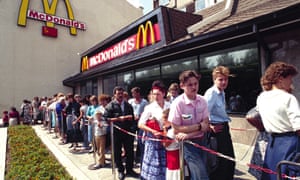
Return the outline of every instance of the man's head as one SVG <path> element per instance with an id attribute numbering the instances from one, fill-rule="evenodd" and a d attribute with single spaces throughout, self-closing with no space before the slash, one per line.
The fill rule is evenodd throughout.
<path id="1" fill-rule="evenodd" d="M 117 86 L 113 89 L 113 93 L 116 100 L 120 102 L 123 101 L 123 95 L 124 89 L 122 87 L 118 86 Z"/>
<path id="2" fill-rule="evenodd" d="M 196 71 L 192 70 L 186 70 L 181 73 L 179 77 L 180 83 L 180 88 L 184 90 L 184 93 L 189 97 L 187 98 L 193 99 L 195 98 L 199 89 L 199 81 L 201 77 Z"/>
<path id="3" fill-rule="evenodd" d="M 133 98 L 136 98 L 134 99 L 140 98 L 140 88 L 139 87 L 135 87 L 131 89 L 131 93 Z"/>
<path id="4" fill-rule="evenodd" d="M 213 81 L 215 86 L 221 91 L 225 90 L 227 88 L 228 84 L 228 78 L 230 74 L 230 72 L 228 68 L 224 66 L 219 66 L 215 67 L 212 73 Z"/>

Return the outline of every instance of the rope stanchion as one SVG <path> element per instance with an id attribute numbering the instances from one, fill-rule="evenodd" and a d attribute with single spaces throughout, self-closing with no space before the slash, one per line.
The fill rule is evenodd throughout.
<path id="1" fill-rule="evenodd" d="M 241 165 L 247 166 L 250 168 L 251 168 L 267 173 L 277 175 L 278 173 L 270 169 L 264 168 L 263 167 L 252 164 L 246 163 L 242 163 L 242 162 L 231 157 L 218 152 L 210 149 L 204 146 L 199 145 L 189 140 L 184 140 L 186 141 L 181 141 L 183 145 L 183 142 L 188 143 L 209 153 L 216 155 L 216 156 L 224 158 L 228 160 L 233 161 Z M 114 127 L 123 132 L 135 137 L 141 138 L 147 140 L 157 141 L 164 142 L 168 141 L 169 142 L 173 142 L 176 140 L 165 140 L 152 138 L 142 137 L 137 136 L 137 135 L 127 131 L 115 125 L 113 125 Z M 282 174 L 281 177 L 286 179 L 299 180 L 300 180 L 300 177 L 292 177 L 285 174 Z"/>
<path id="2" fill-rule="evenodd" d="M 114 125 L 113 121 L 111 121 L 110 129 L 111 143 L 111 154 L 112 170 L 113 178 L 114 180 L 116 179 L 115 164 L 114 149 L 114 127 L 118 127 L 120 129 L 119 127 Z"/>
<path id="3" fill-rule="evenodd" d="M 180 168 L 180 180 L 184 180 L 185 179 L 185 175 L 184 170 L 185 170 L 184 159 L 184 145 L 183 147 L 184 142 L 182 141 L 177 142 L 179 143 L 179 152 Z"/>

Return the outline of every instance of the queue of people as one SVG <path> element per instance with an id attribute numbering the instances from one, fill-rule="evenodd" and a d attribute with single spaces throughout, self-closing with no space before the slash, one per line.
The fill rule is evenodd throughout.
<path id="1" fill-rule="evenodd" d="M 147 100 L 141 97 L 140 87 L 131 88 L 132 99 L 123 87 L 117 86 L 113 89 L 113 98 L 106 94 L 102 94 L 98 97 L 93 95 L 84 97 L 78 95 L 58 93 L 51 98 L 34 98 L 33 103 L 25 99 L 21 107 L 21 114 L 17 113 L 16 108 L 12 108 L 10 112 L 2 112 L 6 125 L 8 117 L 17 118 L 20 124 L 19 116 L 23 118 L 23 123 L 29 124 L 40 117 L 50 132 L 54 129 L 55 137 L 60 137 L 60 144 L 71 143 L 72 153 L 83 151 L 98 154 L 98 159 L 91 169 L 96 169 L 108 167 L 104 156 L 109 150 L 114 152 L 114 160 L 118 173 L 118 178 L 122 180 L 126 177 L 132 177 L 147 180 L 157 179 L 166 180 L 172 180 L 181 179 L 179 168 L 179 146 L 178 142 L 183 141 L 183 154 L 186 167 L 185 175 L 191 180 L 219 179 L 230 180 L 234 179 L 235 162 L 221 157 L 216 158 L 217 166 L 211 170 L 207 163 L 208 153 L 194 145 L 207 146 L 210 137 L 215 137 L 217 144 L 216 151 L 235 159 L 229 124 L 231 120 L 226 110 L 225 90 L 229 83 L 230 72 L 228 67 L 222 66 L 216 66 L 212 72 L 213 86 L 206 90 L 203 96 L 198 93 L 201 75 L 192 70 L 183 71 L 179 77 L 179 84 L 173 82 L 167 89 L 162 81 L 157 80 L 153 82 Z M 276 164 L 282 160 L 287 160 L 292 153 L 299 152 L 300 110 L 298 102 L 292 92 L 292 79 L 298 72 L 294 66 L 281 62 L 275 62 L 269 66 L 261 79 L 263 91 L 257 98 L 257 108 L 260 113 L 266 131 L 270 136 L 263 167 L 276 171 Z M 276 179 L 275 175 L 264 172 L 257 179 L 270 180 Z M 133 170 L 134 162 L 140 163 L 140 175 Z M 110 135 L 112 123 L 119 128 L 113 127 L 113 142 Z M 134 140 L 138 140 L 137 148 L 134 154 Z M 137 134 L 137 139 L 131 134 Z M 183 93 L 179 93 L 181 88 Z"/>

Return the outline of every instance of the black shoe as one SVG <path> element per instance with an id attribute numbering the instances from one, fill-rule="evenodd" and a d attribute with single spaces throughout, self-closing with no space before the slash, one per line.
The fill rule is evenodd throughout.
<path id="1" fill-rule="evenodd" d="M 119 180 L 124 180 L 125 178 L 124 172 L 119 172 L 118 176 Z"/>
<path id="2" fill-rule="evenodd" d="M 89 154 L 94 153 L 94 150 L 91 150 L 88 152 Z"/>
<path id="3" fill-rule="evenodd" d="M 71 148 L 75 145 L 71 144 L 72 145 L 68 147 Z"/>
<path id="4" fill-rule="evenodd" d="M 135 178 L 139 178 L 140 175 L 134 171 L 132 169 L 131 171 L 127 171 L 126 174 L 126 176 Z"/>

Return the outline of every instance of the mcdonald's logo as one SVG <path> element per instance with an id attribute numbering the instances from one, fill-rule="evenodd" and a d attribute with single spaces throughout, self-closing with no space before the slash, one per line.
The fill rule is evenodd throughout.
<path id="1" fill-rule="evenodd" d="M 148 45 L 154 44 L 158 41 L 160 40 L 160 32 L 158 26 L 158 24 L 154 24 L 154 26 L 151 21 L 147 21 L 144 26 L 142 23 L 138 28 L 138 30 L 136 36 L 136 48 L 137 50 L 144 47 Z"/>
<path id="2" fill-rule="evenodd" d="M 81 65 L 81 70 L 82 72 L 85 71 L 89 69 L 88 58 L 87 56 L 86 56 L 82 58 Z"/>
<path id="3" fill-rule="evenodd" d="M 130 36 L 107 48 L 99 52 L 98 52 L 91 56 L 82 59 L 81 70 L 84 71 L 86 70 L 107 62 L 140 49 L 149 45 L 152 45 L 161 40 L 159 25 L 157 24 L 152 24 L 152 22 L 151 21 L 147 21 L 144 26 L 143 24 L 142 24 L 138 26 L 137 33 Z"/>
<path id="4" fill-rule="evenodd" d="M 52 0 L 50 4 L 49 4 L 48 0 L 42 0 L 43 7 L 44 11 L 44 13 L 29 9 L 29 6 L 30 0 L 21 0 L 18 19 L 17 24 L 20 26 L 26 26 L 27 22 L 27 18 L 33 19 L 35 20 L 44 21 L 46 24 L 46 30 L 48 26 L 48 28 L 54 30 L 54 25 L 56 24 L 68 27 L 70 28 L 70 34 L 73 35 L 77 35 L 77 29 L 84 30 L 86 30 L 86 24 L 75 20 L 73 11 L 69 0 L 64 0 L 59 2 L 64 2 L 66 7 L 68 18 L 64 18 L 56 16 L 55 17 L 58 1 L 59 0 Z M 43 31 L 44 36 L 48 34 L 46 33 L 45 35 Z"/>

